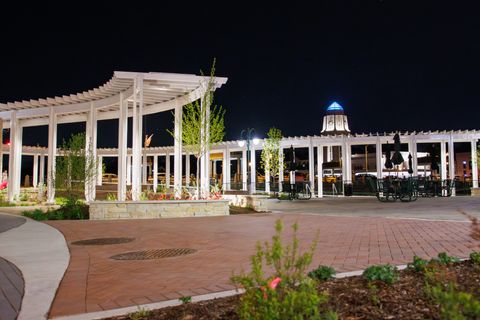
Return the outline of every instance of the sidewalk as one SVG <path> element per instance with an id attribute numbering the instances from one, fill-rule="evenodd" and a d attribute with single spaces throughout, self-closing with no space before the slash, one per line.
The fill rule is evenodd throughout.
<path id="1" fill-rule="evenodd" d="M 0 256 L 14 264 L 22 273 L 25 283 L 25 290 L 21 309 L 17 320 L 33 320 L 46 319 L 57 289 L 69 262 L 69 253 L 63 235 L 55 229 L 45 224 L 28 219 L 27 218 L 25 223 L 17 227 L 4 232 L 0 233 Z M 11 220 L 5 217 L 12 217 L 0 212 L 0 219 L 3 218 L 2 221 Z"/>

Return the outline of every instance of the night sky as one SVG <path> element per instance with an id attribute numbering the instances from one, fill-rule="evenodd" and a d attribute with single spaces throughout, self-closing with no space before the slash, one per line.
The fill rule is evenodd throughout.
<path id="1" fill-rule="evenodd" d="M 259 136 L 264 136 L 269 127 L 276 126 L 289 136 L 319 134 L 325 109 L 333 100 L 341 104 L 348 115 L 352 131 L 357 133 L 408 130 L 480 129 L 477 103 L 480 99 L 480 22 L 477 9 L 458 1 L 347 1 L 317 1 L 315 8 L 298 1 L 298 6 L 276 4 L 262 7 L 260 3 L 234 7 L 230 4 L 217 5 L 212 2 L 200 2 L 203 7 L 193 7 L 186 2 L 175 8 L 157 0 L 156 5 L 133 2 L 125 6 L 117 2 L 91 5 L 81 2 L 77 8 L 69 3 L 28 5 L 21 3 L 16 7 L 3 6 L 0 27 L 2 46 L 0 53 L 0 102 L 39 98 L 81 92 L 101 85 L 110 79 L 115 70 L 123 71 L 197 73 L 201 69 L 207 72 L 214 57 L 217 61 L 217 75 L 229 77 L 228 83 L 217 92 L 216 102 L 226 108 L 226 139 L 238 139 L 242 128 L 254 127 Z M 164 113 L 146 118 L 146 131 L 156 133 L 151 145 L 165 145 L 173 142 L 164 129 L 172 126 L 170 113 Z M 117 121 L 104 121 L 99 124 L 99 146 L 117 146 Z M 24 144 L 47 145 L 47 127 L 25 129 Z M 60 126 L 59 140 L 84 128 L 84 124 Z"/>

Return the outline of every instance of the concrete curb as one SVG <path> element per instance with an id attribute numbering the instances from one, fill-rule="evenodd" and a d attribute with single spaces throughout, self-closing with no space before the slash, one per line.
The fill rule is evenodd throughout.
<path id="1" fill-rule="evenodd" d="M 70 257 L 68 247 L 62 234 L 57 230 L 43 223 L 37 222 L 30 219 L 26 219 L 27 221 L 22 225 L 16 228 L 11 229 L 0 234 L 0 256 L 15 264 L 22 273 L 25 283 L 25 291 L 20 312 L 18 316 L 18 320 L 33 320 L 46 319 L 58 287 L 68 266 Z"/>
<path id="2" fill-rule="evenodd" d="M 74 315 L 64 316 L 52 318 L 52 320 L 92 320 L 124 315 L 138 311 L 140 307 L 141 308 L 152 310 L 175 306 L 181 305 L 183 303 L 178 299 L 174 299 L 155 303 L 144 304 L 136 306 L 127 307 L 95 312 Z M 192 296 L 192 302 L 197 302 L 216 299 L 217 298 L 222 298 L 237 295 L 243 293 L 243 290 L 227 290 L 229 291 L 224 291 L 206 294 L 202 295 Z"/>
<path id="3" fill-rule="evenodd" d="M 141 308 L 153 310 L 181 305 L 183 303 L 178 299 L 174 299 L 155 303 L 145 304 L 134 306 L 114 309 L 96 312 L 73 315 L 52 318 L 52 320 L 95 320 L 117 316 L 121 316 L 138 311 Z M 233 290 L 224 291 L 201 295 L 192 296 L 192 302 L 197 302 L 233 296 L 243 293 L 244 289 L 239 289 Z M 356 270 L 358 271 L 345 272 L 336 274 L 334 278 L 343 278 L 355 276 L 360 276 L 364 270 Z M 400 270 L 406 269 L 408 265 L 400 265 L 396 267 Z"/>

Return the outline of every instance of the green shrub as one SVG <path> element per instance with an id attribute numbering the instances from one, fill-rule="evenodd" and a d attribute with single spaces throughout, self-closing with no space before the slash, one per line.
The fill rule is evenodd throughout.
<path id="1" fill-rule="evenodd" d="M 327 302 L 329 297 L 325 294 L 319 294 L 316 287 L 317 281 L 305 276 L 306 270 L 312 261 L 313 254 L 318 240 L 313 241 L 308 250 L 300 255 L 299 250 L 299 241 L 297 237 L 298 224 L 294 223 L 292 243 L 284 245 L 281 238 L 283 227 L 281 220 L 276 220 L 276 232 L 272 239 L 271 243 L 267 242 L 263 245 L 257 242 L 256 254 L 251 257 L 251 271 L 247 274 L 232 277 L 232 282 L 245 288 L 245 293 L 241 296 L 237 313 L 241 319 L 321 319 L 319 305 Z M 273 269 L 273 276 L 267 277 L 264 272 L 264 266 Z"/>
<path id="2" fill-rule="evenodd" d="M 365 269 L 362 275 L 364 278 L 370 282 L 375 281 L 380 281 L 384 282 L 388 284 L 392 284 L 398 280 L 398 271 L 396 267 L 387 263 L 386 265 L 381 265 L 371 266 Z"/>
<path id="3" fill-rule="evenodd" d="M 190 303 L 192 301 L 192 297 L 190 296 L 183 296 L 178 299 L 184 304 Z"/>
<path id="4" fill-rule="evenodd" d="M 438 254 L 438 258 L 435 260 L 439 263 L 443 265 L 448 265 L 454 263 L 456 263 L 460 261 L 458 258 L 450 256 L 445 252 L 442 252 Z"/>
<path id="5" fill-rule="evenodd" d="M 431 298 L 434 302 L 440 306 L 441 319 L 450 319 L 454 320 L 467 319 L 479 319 L 480 315 L 480 303 L 474 296 L 469 293 L 458 291 L 453 283 L 451 283 L 446 287 L 440 283 L 434 286 L 426 285 L 425 290 L 427 296 Z"/>
<path id="6" fill-rule="evenodd" d="M 24 192 L 20 194 L 19 199 L 20 201 L 24 201 L 24 202 L 29 200 L 29 196 L 28 193 Z"/>
<path id="7" fill-rule="evenodd" d="M 288 194 L 282 193 L 278 195 L 278 199 L 281 200 L 290 200 L 290 198 Z"/>
<path id="8" fill-rule="evenodd" d="M 128 314 L 128 319 L 131 320 L 145 320 L 150 318 L 153 314 L 154 313 L 150 310 L 143 308 L 139 307 L 138 310 L 138 311 Z"/>
<path id="9" fill-rule="evenodd" d="M 333 267 L 320 265 L 320 266 L 308 273 L 308 276 L 313 279 L 315 279 L 321 281 L 325 281 L 333 278 L 333 277 L 336 273 L 336 272 Z"/>
<path id="10" fill-rule="evenodd" d="M 44 220 L 81 220 L 89 218 L 88 207 L 83 202 L 78 199 L 73 197 L 68 197 L 70 198 L 65 198 L 64 203 L 59 209 L 53 210 L 48 210 L 46 213 L 39 209 L 37 209 L 30 211 L 26 211 L 22 212 L 23 215 L 32 219 L 41 221 Z"/>
<path id="11" fill-rule="evenodd" d="M 373 305 L 378 306 L 382 305 L 381 304 L 380 298 L 378 294 L 379 293 L 379 289 L 378 288 L 375 284 L 371 283 L 368 283 L 368 289 L 370 297 L 370 301 L 371 301 Z"/>
<path id="12" fill-rule="evenodd" d="M 323 320 L 338 320 L 339 318 L 338 314 L 334 311 L 328 310 L 323 315 Z"/>
<path id="13" fill-rule="evenodd" d="M 473 252 L 471 253 L 470 254 L 470 259 L 474 264 L 479 265 L 480 263 L 480 252 Z"/>
<path id="14" fill-rule="evenodd" d="M 413 261 L 412 263 L 408 263 L 407 267 L 409 268 L 407 269 L 411 269 L 417 272 L 424 272 L 429 262 L 417 256 L 415 256 L 413 257 Z"/>
<path id="15" fill-rule="evenodd" d="M 48 212 L 44 212 L 40 209 L 36 209 L 34 210 L 28 211 L 24 211 L 23 210 L 22 215 L 32 219 L 40 221 L 45 220 L 49 220 L 48 217 Z"/>

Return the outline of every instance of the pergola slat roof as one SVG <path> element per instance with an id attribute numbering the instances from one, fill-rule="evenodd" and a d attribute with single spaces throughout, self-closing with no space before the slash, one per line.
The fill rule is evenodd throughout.
<path id="1" fill-rule="evenodd" d="M 121 92 L 127 101 L 131 102 L 133 95 L 133 85 L 135 79 L 143 79 L 143 93 L 144 115 L 172 109 L 174 99 L 185 98 L 180 102 L 187 103 L 199 98 L 202 83 L 209 79 L 207 77 L 190 74 L 179 74 L 151 72 L 147 73 L 115 71 L 112 78 L 103 85 L 90 90 L 75 94 L 19 101 L 3 103 L 0 104 L 0 116 L 4 121 L 4 127 L 8 128 L 11 115 L 14 110 L 18 119 L 24 120 L 24 125 L 38 125 L 47 124 L 51 107 L 57 115 L 59 123 L 83 121 L 92 106 L 101 113 L 100 120 L 118 118 L 119 103 Z M 221 77 L 216 77 L 216 89 L 226 83 L 227 78 Z M 79 117 L 71 117 L 75 114 Z"/>

